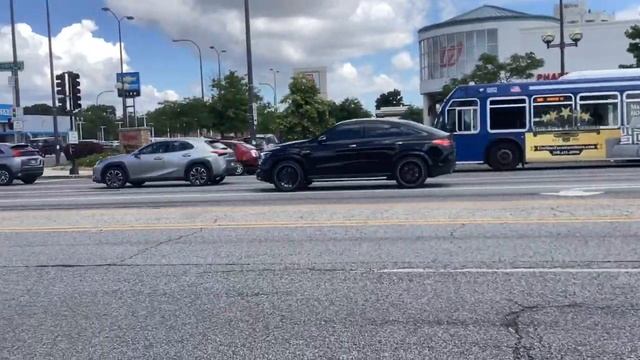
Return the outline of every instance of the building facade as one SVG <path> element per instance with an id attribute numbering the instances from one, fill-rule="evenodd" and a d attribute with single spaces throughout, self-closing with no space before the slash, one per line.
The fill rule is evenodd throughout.
<path id="1" fill-rule="evenodd" d="M 461 77 L 473 70 L 481 54 L 486 53 L 497 55 L 501 60 L 505 60 L 515 53 L 533 52 L 545 60 L 545 66 L 537 71 L 535 80 L 554 80 L 560 77 L 560 54 L 558 49 L 548 49 L 541 39 L 543 35 L 554 34 L 558 43 L 559 35 L 559 20 L 556 16 L 535 15 L 493 6 L 483 6 L 440 23 L 427 26 L 419 30 L 419 40 L 421 84 L 425 113 L 425 122 L 431 123 L 436 114 L 436 103 L 441 101 L 441 88 L 452 79 Z M 583 39 L 577 48 L 567 48 L 566 53 L 566 72 L 589 70 L 617 69 L 620 64 L 630 64 L 634 61 L 632 56 L 626 52 L 629 42 L 624 33 L 636 21 L 615 21 L 612 16 L 602 12 L 593 12 L 587 8 L 586 0 L 565 4 L 565 31 L 566 41 L 570 43 L 569 34 L 576 32 L 583 32 Z M 556 6 L 555 11 L 560 12 Z"/>

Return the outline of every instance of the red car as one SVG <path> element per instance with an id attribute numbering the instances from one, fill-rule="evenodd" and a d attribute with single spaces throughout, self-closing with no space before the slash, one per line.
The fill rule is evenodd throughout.
<path id="1" fill-rule="evenodd" d="M 241 175 L 245 173 L 252 175 L 256 173 L 259 163 L 260 154 L 254 146 L 245 143 L 241 141 L 227 140 L 222 140 L 219 142 L 232 149 L 235 153 L 237 161 L 242 165 L 243 169 L 238 170 L 238 175 Z"/>

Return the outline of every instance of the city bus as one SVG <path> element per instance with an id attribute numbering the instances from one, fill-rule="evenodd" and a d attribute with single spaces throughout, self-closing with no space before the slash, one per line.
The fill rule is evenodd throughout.
<path id="1" fill-rule="evenodd" d="M 556 81 L 467 85 L 456 88 L 442 104 L 434 126 L 455 135 L 458 163 L 484 163 L 496 170 L 510 170 L 530 163 L 616 160 L 640 160 L 640 70 L 613 70 L 572 73 Z"/>

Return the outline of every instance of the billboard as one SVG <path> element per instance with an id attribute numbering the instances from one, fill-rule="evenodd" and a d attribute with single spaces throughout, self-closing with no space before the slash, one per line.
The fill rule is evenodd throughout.
<path id="1" fill-rule="evenodd" d="M 294 69 L 294 75 L 301 75 L 313 81 L 319 89 L 321 94 L 324 98 L 328 98 L 327 79 L 327 67 L 314 67 L 312 68 L 304 68 Z"/>
<path id="2" fill-rule="evenodd" d="M 12 116 L 13 105 L 9 104 L 0 104 L 0 123 L 7 123 L 10 121 L 9 120 Z"/>
<path id="3" fill-rule="evenodd" d="M 140 72 L 130 72 L 128 73 L 116 73 L 116 88 L 118 92 L 118 97 L 123 97 L 123 95 L 127 98 L 141 97 L 141 91 Z"/>

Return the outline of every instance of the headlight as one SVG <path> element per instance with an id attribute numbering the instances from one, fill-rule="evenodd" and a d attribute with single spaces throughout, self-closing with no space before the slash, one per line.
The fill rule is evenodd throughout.
<path id="1" fill-rule="evenodd" d="M 270 156 L 271 154 L 271 152 L 263 152 L 261 153 L 260 154 L 260 159 L 263 160 Z"/>

